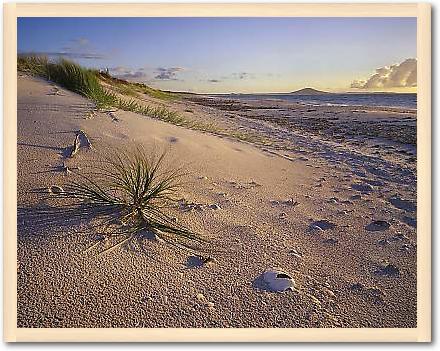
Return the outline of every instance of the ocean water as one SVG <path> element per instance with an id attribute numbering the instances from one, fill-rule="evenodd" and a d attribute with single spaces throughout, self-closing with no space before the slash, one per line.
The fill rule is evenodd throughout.
<path id="1" fill-rule="evenodd" d="M 412 109 L 417 109 L 417 94 L 413 93 L 403 94 L 396 94 L 378 93 L 376 94 L 334 94 L 312 95 L 298 95 L 276 94 L 238 94 L 224 95 L 222 96 L 237 99 L 277 99 L 300 103 L 313 106 L 358 106 L 381 107 L 394 107 Z"/>

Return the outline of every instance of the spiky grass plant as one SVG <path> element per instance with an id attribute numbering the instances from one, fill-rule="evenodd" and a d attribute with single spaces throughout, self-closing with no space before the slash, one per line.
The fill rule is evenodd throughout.
<path id="1" fill-rule="evenodd" d="M 176 193 L 181 186 L 181 179 L 184 174 L 182 168 L 165 168 L 165 152 L 159 156 L 147 155 L 145 151 L 139 147 L 131 152 L 118 152 L 105 160 L 102 167 L 98 167 L 92 172 L 86 175 L 80 175 L 80 181 L 73 181 L 64 187 L 64 191 L 60 196 L 74 201 L 86 213 L 93 213 L 95 217 L 99 219 L 99 227 L 104 229 L 103 235 L 109 238 L 116 239 L 116 243 L 107 248 L 104 252 L 134 240 L 138 240 L 150 234 L 175 247 L 197 251 L 197 245 L 208 243 L 204 238 L 178 223 L 166 213 L 166 209 L 177 204 Z"/>

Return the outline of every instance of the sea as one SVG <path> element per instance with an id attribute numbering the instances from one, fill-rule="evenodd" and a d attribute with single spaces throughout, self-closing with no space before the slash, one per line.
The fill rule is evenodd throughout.
<path id="1" fill-rule="evenodd" d="M 415 110 L 417 109 L 417 93 L 380 93 L 360 94 L 356 93 L 344 94 L 330 93 L 332 94 L 312 95 L 265 94 L 221 94 L 221 96 L 236 99 L 250 99 L 254 100 L 267 99 L 276 99 L 290 101 L 312 106 L 357 106 L 380 107 L 391 107 Z"/>

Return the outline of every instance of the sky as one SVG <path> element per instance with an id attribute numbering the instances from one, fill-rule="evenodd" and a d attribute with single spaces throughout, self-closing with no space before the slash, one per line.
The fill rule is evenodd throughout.
<path id="1" fill-rule="evenodd" d="M 352 91 L 382 91 L 415 92 L 417 88 L 416 34 L 417 22 L 415 18 L 186 18 L 18 18 L 18 53 L 30 53 L 43 54 L 55 59 L 61 56 L 91 68 L 108 69 L 112 75 L 132 81 L 143 82 L 159 89 L 205 93 L 245 93 L 288 92 L 307 87 L 333 92 Z"/>

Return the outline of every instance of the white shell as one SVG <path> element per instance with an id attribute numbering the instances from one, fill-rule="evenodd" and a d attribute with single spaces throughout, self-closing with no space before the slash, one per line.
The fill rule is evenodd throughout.
<path id="1" fill-rule="evenodd" d="M 281 269 L 274 268 L 272 269 L 268 269 L 263 273 L 262 277 L 264 281 L 267 285 L 270 290 L 273 291 L 279 292 L 288 290 L 292 290 L 294 288 L 295 282 L 291 276 L 291 275 L 281 270 Z"/>

